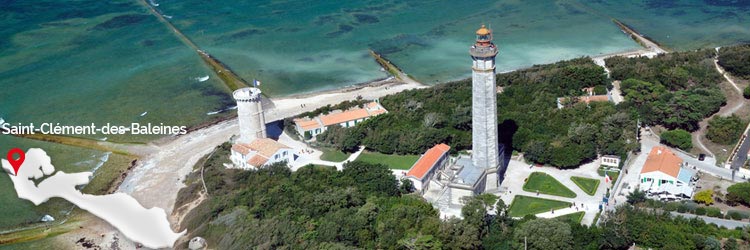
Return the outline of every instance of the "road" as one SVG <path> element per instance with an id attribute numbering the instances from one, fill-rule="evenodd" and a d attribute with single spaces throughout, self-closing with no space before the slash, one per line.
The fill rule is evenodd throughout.
<path id="1" fill-rule="evenodd" d="M 748 152 L 750 149 L 750 139 L 746 139 L 750 136 L 750 130 L 747 130 L 744 139 L 741 143 L 741 144 L 734 159 L 732 159 L 732 163 L 731 168 L 734 169 L 739 169 L 748 159 Z"/>
<path id="2" fill-rule="evenodd" d="M 671 215 L 675 217 L 680 216 L 687 218 L 692 218 L 696 217 L 702 220 L 707 223 L 711 224 L 715 224 L 718 226 L 722 226 L 731 229 L 748 226 L 750 225 L 750 222 L 723 219 L 706 216 L 674 212 L 670 212 Z"/>

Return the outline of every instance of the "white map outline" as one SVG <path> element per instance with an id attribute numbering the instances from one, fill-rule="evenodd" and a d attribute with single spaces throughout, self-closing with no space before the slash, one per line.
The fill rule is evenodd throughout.
<path id="1" fill-rule="evenodd" d="M 127 194 L 119 193 L 98 196 L 80 193 L 75 187 L 89 183 L 92 172 L 83 172 L 70 174 L 60 171 L 56 172 L 50 158 L 43 149 L 31 148 L 26 152 L 24 161 L 16 176 L 10 163 L 5 159 L 1 159 L 2 166 L 12 181 L 19 198 L 29 200 L 37 206 L 54 197 L 58 197 L 66 200 L 100 218 L 119 230 L 125 237 L 146 247 L 154 249 L 172 247 L 178 238 L 185 234 L 186 230 L 179 233 L 173 232 L 164 209 L 156 207 L 146 209 L 136 200 Z M 41 179 L 47 177 L 37 186 L 32 179 L 37 180 Z"/>

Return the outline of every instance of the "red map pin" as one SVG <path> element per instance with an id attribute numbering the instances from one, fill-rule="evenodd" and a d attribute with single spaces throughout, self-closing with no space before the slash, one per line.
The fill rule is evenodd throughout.
<path id="1" fill-rule="evenodd" d="M 18 148 L 14 148 L 9 151 L 7 155 L 7 159 L 12 166 L 15 172 L 15 175 L 17 175 L 18 171 L 23 163 L 25 159 L 25 154 L 23 150 Z M 15 155 L 18 154 L 19 156 L 17 160 L 14 156 Z"/>

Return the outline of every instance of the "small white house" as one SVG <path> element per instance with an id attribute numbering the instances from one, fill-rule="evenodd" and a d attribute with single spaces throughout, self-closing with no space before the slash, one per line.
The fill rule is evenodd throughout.
<path id="1" fill-rule="evenodd" d="M 619 168 L 619 165 L 621 160 L 619 156 L 609 155 L 602 155 L 600 159 L 600 165 L 602 166 L 606 166 L 610 167 Z"/>
<path id="2" fill-rule="evenodd" d="M 693 176 L 695 176 L 695 171 L 683 167 L 683 160 L 666 147 L 662 146 L 657 146 L 652 149 L 648 156 L 639 176 L 640 182 L 640 189 L 646 191 L 651 197 L 662 200 L 673 200 L 688 199 L 692 197 L 694 188 L 692 181 Z"/>
<path id="3" fill-rule="evenodd" d="M 279 162 L 284 162 L 291 163 L 296 160 L 297 156 L 294 152 L 292 148 L 269 138 L 258 138 L 247 144 L 238 143 L 233 145 L 230 158 L 236 167 L 240 169 L 256 169 Z"/>

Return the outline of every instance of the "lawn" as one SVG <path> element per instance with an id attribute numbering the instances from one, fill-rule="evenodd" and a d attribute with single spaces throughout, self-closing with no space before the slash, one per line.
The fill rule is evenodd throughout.
<path id="1" fill-rule="evenodd" d="M 569 178 L 580 188 L 586 193 L 592 196 L 595 194 L 598 187 L 600 183 L 600 180 L 588 178 L 573 176 Z"/>
<path id="2" fill-rule="evenodd" d="M 577 223 L 581 223 L 582 220 L 585 213 L 586 212 L 580 211 L 582 212 L 577 212 L 569 214 L 556 217 L 554 218 L 559 219 L 565 221 L 569 221 Z"/>
<path id="3" fill-rule="evenodd" d="M 325 148 L 320 150 L 324 153 L 320 156 L 321 160 L 335 162 L 340 162 L 345 160 L 351 155 L 335 149 Z"/>
<path id="4" fill-rule="evenodd" d="M 576 194 L 553 177 L 545 173 L 541 172 L 533 172 L 527 179 L 522 189 L 529 192 L 537 192 L 545 194 L 553 195 L 570 198 L 575 198 Z"/>
<path id="5" fill-rule="evenodd" d="M 617 180 L 617 179 L 620 173 L 619 171 L 607 171 L 607 175 L 609 176 L 613 183 L 614 182 Z M 600 167 L 598 170 L 598 174 L 603 177 L 605 176 L 605 171 L 604 169 Z"/>
<path id="6" fill-rule="evenodd" d="M 508 210 L 509 215 L 512 217 L 522 217 L 526 215 L 547 212 L 553 209 L 558 209 L 570 207 L 572 204 L 568 202 L 554 200 L 548 199 L 525 196 L 521 195 L 517 195 L 512 202 Z"/>
<path id="7" fill-rule="evenodd" d="M 383 164 L 388 166 L 389 168 L 394 169 L 408 170 L 418 160 L 420 156 L 418 155 L 405 155 L 385 154 L 374 152 L 365 151 L 355 160 L 359 161 L 377 164 Z"/>

